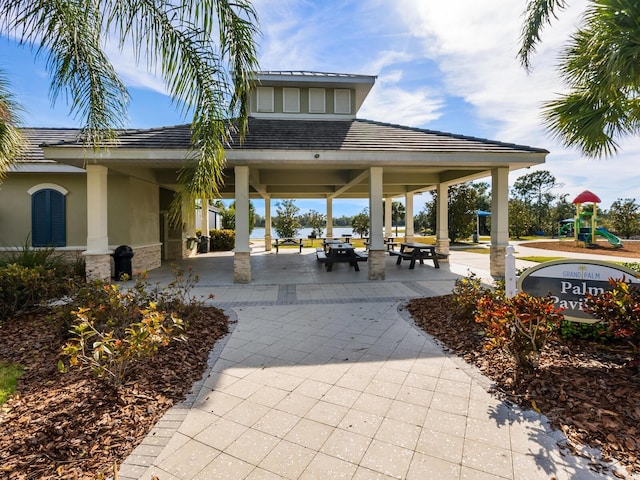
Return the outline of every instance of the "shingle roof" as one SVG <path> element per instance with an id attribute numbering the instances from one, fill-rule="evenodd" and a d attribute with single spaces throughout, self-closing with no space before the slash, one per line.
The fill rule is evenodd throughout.
<path id="1" fill-rule="evenodd" d="M 250 118 L 249 123 L 249 131 L 240 149 L 329 150 L 360 151 L 401 151 L 442 153 L 479 152 L 495 153 L 516 152 L 549 153 L 543 149 L 435 131 L 360 119 L 348 121 L 286 120 Z M 237 137 L 232 148 L 239 144 Z"/>
<path id="2" fill-rule="evenodd" d="M 47 143 L 74 142 L 77 140 L 80 133 L 80 129 L 56 128 L 25 128 L 21 131 L 27 141 L 25 152 L 21 161 L 26 162 L 53 162 L 45 159 L 40 145 Z"/>
<path id="3" fill-rule="evenodd" d="M 241 145 L 237 134 L 233 134 L 228 148 L 236 150 L 311 150 L 416 152 L 437 153 L 549 153 L 543 149 L 430 130 L 359 119 L 330 121 L 318 120 L 297 120 L 249 118 L 249 132 Z M 188 124 L 168 127 L 120 131 L 119 147 L 148 149 L 188 149 L 191 145 L 191 130 Z M 39 145 L 80 146 L 78 129 L 34 129 L 24 129 L 30 144 L 25 161 L 44 161 Z"/>

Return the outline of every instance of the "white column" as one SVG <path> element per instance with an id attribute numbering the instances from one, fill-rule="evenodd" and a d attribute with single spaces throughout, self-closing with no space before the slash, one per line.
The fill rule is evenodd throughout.
<path id="1" fill-rule="evenodd" d="M 98 165 L 87 165 L 86 169 L 87 173 L 87 249 L 85 255 L 110 253 L 108 242 L 108 209 L 107 178 L 108 170 L 106 167 Z"/>
<path id="2" fill-rule="evenodd" d="M 505 258 L 506 248 L 509 243 L 508 206 L 508 179 L 509 169 L 504 167 L 502 168 L 495 168 L 491 170 L 492 182 L 491 240 L 490 253 L 490 272 L 492 276 L 504 278 L 505 274 Z"/>
<path id="3" fill-rule="evenodd" d="M 392 206 L 393 198 L 387 197 L 384 202 L 385 207 L 384 220 L 384 236 L 387 238 L 392 236 L 392 225 L 393 221 L 392 216 Z"/>
<path id="4" fill-rule="evenodd" d="M 368 276 L 369 280 L 384 280 L 385 276 L 385 249 L 383 233 L 383 167 L 370 167 L 369 186 L 369 201 L 370 227 L 368 269 Z"/>
<path id="5" fill-rule="evenodd" d="M 265 240 L 264 238 L 265 246 L 265 251 L 271 251 L 272 247 L 272 234 L 271 211 L 271 201 L 270 197 L 265 197 L 264 202 L 265 200 Z"/>
<path id="6" fill-rule="evenodd" d="M 327 198 L 326 203 L 327 228 L 326 238 L 331 239 L 333 238 L 333 223 L 332 202 L 332 198 Z"/>
<path id="7" fill-rule="evenodd" d="M 436 189 L 437 204 L 436 205 L 436 249 L 438 253 L 448 254 L 450 242 L 448 230 L 448 183 L 439 183 Z"/>
<path id="8" fill-rule="evenodd" d="M 202 214 L 201 223 L 201 231 L 203 236 L 209 236 L 209 231 L 210 229 L 209 220 L 208 199 L 202 197 L 201 202 L 201 210 Z"/>
<path id="9" fill-rule="evenodd" d="M 87 248 L 84 252 L 87 280 L 108 280 L 111 276 L 111 261 L 108 237 L 108 191 L 107 180 L 108 168 L 98 165 L 87 165 L 86 169 L 87 191 Z"/>
<path id="10" fill-rule="evenodd" d="M 235 166 L 235 201 L 236 205 L 235 228 L 234 274 L 234 283 L 249 283 L 251 279 L 249 228 L 249 166 Z"/>
<path id="11" fill-rule="evenodd" d="M 195 205 L 195 199 L 186 194 L 182 199 L 181 208 L 182 232 L 182 249 L 181 258 L 187 258 L 195 256 L 197 252 L 197 245 L 195 245 L 191 248 L 189 248 L 189 243 L 184 239 L 189 238 L 195 238 L 196 234 Z"/>
<path id="12" fill-rule="evenodd" d="M 414 217 L 413 213 L 414 199 L 414 193 L 405 193 L 405 237 L 407 242 L 413 242 L 415 233 L 414 232 Z"/>

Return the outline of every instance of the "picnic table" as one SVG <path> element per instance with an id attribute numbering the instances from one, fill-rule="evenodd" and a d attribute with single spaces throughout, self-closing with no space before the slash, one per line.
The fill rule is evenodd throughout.
<path id="1" fill-rule="evenodd" d="M 321 248 L 316 249 L 317 260 L 325 264 L 327 272 L 331 272 L 334 263 L 348 263 L 353 266 L 355 271 L 359 271 L 358 261 L 367 261 L 367 254 L 356 252 L 354 247 L 348 243 L 330 243 L 328 246 L 328 252 Z"/>
<path id="2" fill-rule="evenodd" d="M 280 239 L 276 239 L 273 246 L 278 254 L 279 247 L 284 246 L 294 246 L 299 248 L 299 253 L 301 253 L 303 247 L 303 243 L 302 239 L 288 238 L 284 238 Z"/>
<path id="3" fill-rule="evenodd" d="M 439 268 L 439 263 L 436 251 L 435 250 L 435 246 L 418 243 L 403 243 L 400 244 L 400 250 L 398 251 L 393 250 L 389 251 L 389 255 L 398 257 L 396 264 L 400 265 L 403 260 L 409 260 L 410 262 L 409 269 L 414 269 L 416 261 L 420 261 L 420 264 L 424 264 L 424 259 L 429 259 L 433 261 L 435 268 Z"/>
<path id="4" fill-rule="evenodd" d="M 384 240 L 384 242 L 387 247 L 387 251 L 395 251 L 395 247 L 400 245 L 400 242 L 398 242 L 396 237 L 388 237 L 388 238 Z"/>

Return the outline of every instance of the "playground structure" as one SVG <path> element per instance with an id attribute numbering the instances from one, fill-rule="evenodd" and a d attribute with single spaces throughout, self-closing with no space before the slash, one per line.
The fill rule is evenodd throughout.
<path id="1" fill-rule="evenodd" d="M 600 198 L 596 195 L 586 189 L 574 199 L 572 203 L 576 205 L 576 215 L 573 222 L 573 232 L 576 243 L 583 243 L 586 248 L 593 248 L 597 246 L 596 236 L 602 236 L 615 248 L 621 248 L 623 244 L 620 238 L 610 232 L 602 227 L 597 227 L 597 203 L 601 202 Z M 565 231 L 566 233 L 568 225 L 566 224 L 560 227 L 560 232 Z M 582 206 L 586 203 L 591 203 L 591 208 Z"/>

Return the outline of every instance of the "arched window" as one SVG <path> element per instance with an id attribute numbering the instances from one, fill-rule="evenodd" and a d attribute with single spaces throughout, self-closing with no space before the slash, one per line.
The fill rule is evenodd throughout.
<path id="1" fill-rule="evenodd" d="M 35 247 L 59 247 L 66 246 L 66 204 L 65 199 L 66 189 L 60 188 L 43 188 L 38 190 L 31 189 L 32 199 L 32 245 Z"/>

